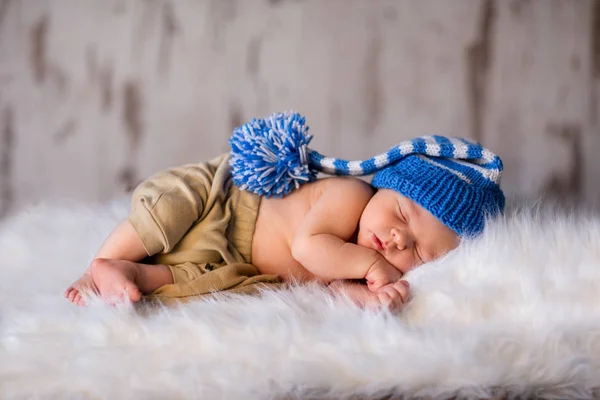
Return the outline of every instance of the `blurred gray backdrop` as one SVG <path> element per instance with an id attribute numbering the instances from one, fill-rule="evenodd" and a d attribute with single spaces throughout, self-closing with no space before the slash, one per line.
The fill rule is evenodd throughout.
<path id="1" fill-rule="evenodd" d="M 502 186 L 508 195 L 535 199 L 541 196 L 593 206 L 600 205 L 600 1 L 588 0 L 0 0 L 0 214 L 43 200 L 61 198 L 102 201 L 124 194 L 146 176 L 166 167 L 207 159 L 226 151 L 231 129 L 251 118 L 293 108 L 306 116 L 314 138 L 311 146 L 325 154 L 352 159 L 367 158 L 406 138 L 433 133 L 471 137 L 494 149 L 506 162 Z"/>

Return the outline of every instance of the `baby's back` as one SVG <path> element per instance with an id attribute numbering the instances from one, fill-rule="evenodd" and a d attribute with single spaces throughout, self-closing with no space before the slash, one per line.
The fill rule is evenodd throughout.
<path id="1" fill-rule="evenodd" d="M 275 274 L 284 279 L 294 278 L 300 280 L 316 278 L 292 257 L 291 246 L 295 233 L 306 215 L 329 185 L 335 185 L 339 180 L 348 178 L 333 177 L 319 180 L 302 186 L 284 198 L 266 198 L 262 199 L 256 224 L 252 247 L 252 263 L 264 274 Z"/>

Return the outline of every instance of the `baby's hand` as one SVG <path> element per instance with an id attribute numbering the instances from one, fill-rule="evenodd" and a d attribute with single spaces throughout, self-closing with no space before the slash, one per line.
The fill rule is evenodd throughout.
<path id="1" fill-rule="evenodd" d="M 391 310 L 397 309 L 404 305 L 408 301 L 410 285 L 406 280 L 399 280 L 399 281 L 386 285 L 381 288 L 376 292 L 377 298 L 372 300 L 370 304 L 366 305 L 370 308 L 377 308 L 381 307 L 390 309 Z"/>
<path id="2" fill-rule="evenodd" d="M 408 301 L 409 295 L 409 286 L 408 282 L 404 280 L 385 285 L 376 292 L 368 290 L 366 286 L 346 281 L 336 281 L 331 283 L 329 288 L 338 293 L 343 294 L 358 306 L 371 309 L 386 308 L 390 310 L 395 310 L 400 308 Z"/>
<path id="3" fill-rule="evenodd" d="M 381 260 L 372 265 L 367 272 L 365 278 L 369 290 L 376 291 L 388 284 L 396 282 L 402 277 L 402 273 L 384 259 L 382 257 Z"/>

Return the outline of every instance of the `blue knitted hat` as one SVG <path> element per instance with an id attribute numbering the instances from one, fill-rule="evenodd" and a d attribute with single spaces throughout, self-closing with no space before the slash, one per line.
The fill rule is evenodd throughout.
<path id="1" fill-rule="evenodd" d="M 372 181 L 373 187 L 392 189 L 409 198 L 426 209 L 447 226 L 460 235 L 474 235 L 483 230 L 486 215 L 492 216 L 504 210 L 505 200 L 504 195 L 499 186 L 502 164 L 498 156 L 476 143 L 458 138 L 448 138 L 440 136 L 430 136 L 411 140 L 412 148 L 404 151 L 415 154 L 408 155 L 394 164 L 376 173 Z"/>
<path id="2" fill-rule="evenodd" d="M 392 189 L 409 198 L 426 209 L 447 226 L 461 235 L 475 235 L 483 229 L 486 215 L 494 215 L 503 211 L 505 199 L 499 185 L 503 166 L 499 157 L 479 144 L 460 138 L 448 138 L 441 136 L 426 136 L 402 142 L 385 152 L 367 160 L 351 161 L 327 157 L 307 147 L 312 137 L 307 134 L 308 128 L 305 124 L 305 118 L 295 112 L 273 114 L 265 119 L 254 119 L 235 130 L 229 142 L 232 148 L 230 163 L 234 183 L 242 190 L 247 190 L 266 197 L 282 197 L 302 184 L 315 180 L 318 172 L 334 175 L 367 175 L 375 173 L 372 183 L 373 187 Z"/>

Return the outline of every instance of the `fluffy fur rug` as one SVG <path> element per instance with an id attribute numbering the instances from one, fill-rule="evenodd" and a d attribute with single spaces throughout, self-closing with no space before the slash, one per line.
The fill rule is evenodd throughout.
<path id="1" fill-rule="evenodd" d="M 412 302 L 398 315 L 359 310 L 342 299 L 334 299 L 317 287 L 302 287 L 265 294 L 263 298 L 226 297 L 170 308 L 157 308 L 124 306 L 113 308 L 98 304 L 83 309 L 73 306 L 62 298 L 62 292 L 86 267 L 95 250 L 116 221 L 127 214 L 126 200 L 96 207 L 70 206 L 32 208 L 4 221 L 0 230 L 0 399 L 43 398 L 144 399 L 223 398 L 387 398 L 425 396 L 435 398 L 509 396 L 592 398 L 600 386 L 600 218 L 589 215 L 574 216 L 538 208 L 519 211 L 491 226 L 479 240 L 464 243 L 448 256 L 412 272 L 409 277 L 413 291 Z"/>

